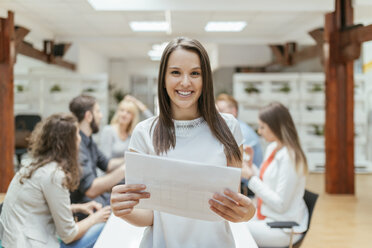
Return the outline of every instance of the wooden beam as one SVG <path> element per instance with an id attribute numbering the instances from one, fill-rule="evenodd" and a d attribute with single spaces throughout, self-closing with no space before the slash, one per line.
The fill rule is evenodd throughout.
<path id="1" fill-rule="evenodd" d="M 284 47 L 284 61 L 285 65 L 293 65 L 293 56 L 296 52 L 297 47 L 295 42 L 287 42 Z"/>
<path id="2" fill-rule="evenodd" d="M 46 47 L 43 51 L 33 48 L 33 46 L 28 43 L 24 41 L 22 41 L 19 45 L 17 51 L 17 53 L 36 59 L 49 64 L 53 64 L 71 70 L 76 70 L 76 67 L 74 63 L 72 63 L 65 61 L 61 58 L 56 58 L 45 52 L 50 51 L 51 53 L 54 49 L 48 50 Z"/>
<path id="3" fill-rule="evenodd" d="M 342 47 L 342 50 L 340 56 L 341 61 L 348 62 L 346 61 L 354 60 L 359 58 L 361 54 L 361 44 L 352 43 L 346 46 L 347 47 Z"/>
<path id="4" fill-rule="evenodd" d="M 274 61 L 266 66 L 270 66 L 276 63 L 286 66 L 291 66 L 309 59 L 317 57 L 320 57 L 323 62 L 323 49 L 322 51 L 324 41 L 323 28 L 318 28 L 309 32 L 309 35 L 315 40 L 317 44 L 313 46 L 310 46 L 303 48 L 300 50 L 297 49 L 297 44 L 293 42 L 289 42 L 284 45 L 269 45 L 275 57 Z"/>
<path id="5" fill-rule="evenodd" d="M 23 41 L 19 44 L 17 51 L 17 53 L 30 57 L 34 59 L 39 60 L 43 62 L 48 63 L 48 59 L 46 54 L 41 51 L 34 48 L 33 47 L 32 45 Z"/>
<path id="6" fill-rule="evenodd" d="M 345 27 L 353 24 L 353 13 L 351 0 L 336 0 L 336 12 L 326 14 L 325 21 L 324 37 L 325 43 L 324 62 L 326 77 L 326 98 L 325 137 L 326 159 L 326 192 L 333 194 L 354 194 L 354 123 L 353 119 L 354 111 L 354 85 L 353 60 L 344 61 L 340 59 L 344 52 L 342 44 L 341 32 Z"/>
<path id="7" fill-rule="evenodd" d="M 312 30 L 309 32 L 308 32 L 311 37 L 315 40 L 318 45 L 322 45 L 324 42 L 324 28 L 317 28 L 313 30 Z"/>
<path id="8" fill-rule="evenodd" d="M 354 29 L 349 31 L 349 40 L 352 42 L 360 42 L 360 43 L 372 40 L 372 23 L 371 25 L 360 27 L 358 27 Z"/>
<path id="9" fill-rule="evenodd" d="M 363 27 L 365 26 L 358 24 L 360 25 L 356 25 L 349 27 L 345 28 L 341 33 L 340 36 L 341 46 L 343 50 L 343 52 L 341 55 L 340 60 L 343 61 L 354 60 L 360 57 L 361 51 L 361 44 L 366 41 L 372 40 L 372 25 L 367 26 Z"/>
<path id="10" fill-rule="evenodd" d="M 15 38 L 16 50 L 18 47 L 20 43 L 21 45 L 21 43 L 26 35 L 30 32 L 29 30 L 23 27 L 17 26 L 15 28 Z"/>
<path id="11" fill-rule="evenodd" d="M 305 48 L 304 48 L 300 51 L 299 51 L 292 55 L 292 63 L 293 65 L 304 61 L 309 59 L 317 57 L 321 57 L 322 53 L 318 46 L 310 46 Z"/>
<path id="12" fill-rule="evenodd" d="M 290 66 L 312 58 L 318 57 L 322 57 L 322 52 L 321 45 L 309 46 L 304 48 L 299 51 L 297 49 L 297 44 L 292 42 L 293 43 L 287 43 L 283 46 L 284 45 L 270 45 L 270 47 L 275 57 L 272 63 L 268 64 L 266 67 L 278 64 L 285 66 Z"/>
<path id="13" fill-rule="evenodd" d="M 65 61 L 61 58 L 59 57 L 54 57 L 53 65 L 54 64 L 64 68 L 71 70 L 76 70 L 76 65 L 72 63 Z"/>
<path id="14" fill-rule="evenodd" d="M 273 53 L 274 57 L 274 63 L 283 64 L 284 60 L 284 47 L 281 45 L 271 45 L 269 46 Z"/>
<path id="15" fill-rule="evenodd" d="M 262 73 L 266 72 L 266 67 L 236 67 L 235 70 L 236 73 Z"/>
<path id="16" fill-rule="evenodd" d="M 52 64 L 71 70 L 76 70 L 75 64 L 65 61 L 62 58 L 63 56 L 70 47 L 72 43 L 66 43 L 54 44 L 54 41 L 50 40 L 44 40 L 44 47 L 43 51 L 36 49 L 29 43 L 24 41 L 24 37 L 31 31 L 25 28 L 20 26 L 16 26 L 14 31 L 15 35 L 15 48 L 17 53 L 30 57 L 34 59 L 39 60 L 45 63 Z M 56 50 L 58 46 L 58 51 Z"/>
<path id="17" fill-rule="evenodd" d="M 8 18 L 0 18 L 0 117 L 1 121 L 0 130 L 0 137 L 1 141 L 0 146 L 0 192 L 6 192 L 9 184 L 14 174 L 14 167 L 13 163 L 15 142 L 14 144 L 14 95 L 13 68 L 15 56 L 14 18 L 13 12 L 8 12 Z"/>
<path id="18" fill-rule="evenodd" d="M 53 56 L 54 50 L 54 41 L 52 40 L 44 40 L 43 52 L 47 55 L 47 59 L 48 63 L 53 64 L 54 64 L 54 54 Z"/>

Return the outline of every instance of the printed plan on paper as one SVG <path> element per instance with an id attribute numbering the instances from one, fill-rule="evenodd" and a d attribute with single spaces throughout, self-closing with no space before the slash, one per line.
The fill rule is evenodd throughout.
<path id="1" fill-rule="evenodd" d="M 149 199 L 142 199 L 136 208 L 151 209 L 186 217 L 212 221 L 220 221 L 222 218 L 209 209 L 209 205 L 208 200 L 211 199 L 214 193 L 222 193 L 224 189 L 228 188 L 237 193 L 240 183 L 241 170 L 237 168 L 213 166 L 187 161 L 171 159 L 158 156 L 147 155 L 131 152 L 126 152 L 125 156 L 126 164 L 126 177 L 125 179 L 127 184 L 143 184 L 147 187 L 145 191 L 150 192 L 151 196 Z"/>

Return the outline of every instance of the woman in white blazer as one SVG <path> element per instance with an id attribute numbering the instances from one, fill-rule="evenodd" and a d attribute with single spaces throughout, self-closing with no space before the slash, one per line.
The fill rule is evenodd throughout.
<path id="1" fill-rule="evenodd" d="M 248 222 L 248 226 L 252 235 L 257 243 L 259 247 L 277 247 L 288 246 L 290 241 L 290 233 L 288 230 L 276 229 L 272 229 L 265 223 L 273 221 L 295 221 L 300 225 L 294 228 L 295 233 L 293 242 L 295 242 L 301 237 L 300 233 L 306 231 L 308 219 L 308 211 L 303 198 L 305 188 L 307 168 L 307 160 L 301 147 L 295 125 L 287 108 L 280 103 L 272 103 L 261 109 L 259 115 L 259 127 L 258 132 L 269 144 L 265 153 L 264 161 L 261 166 L 259 173 L 255 173 L 251 162 L 243 163 L 243 177 L 248 179 L 248 187 L 254 192 L 257 199 L 257 209 L 255 218 Z"/>
<path id="2" fill-rule="evenodd" d="M 30 152 L 33 158 L 33 162 L 16 173 L 8 189 L 4 202 L 0 218 L 0 239 L 4 248 L 44 247 L 92 247 L 103 226 L 102 222 L 106 221 L 110 214 L 110 207 L 103 208 L 97 203 L 93 202 L 85 204 L 71 205 L 70 200 L 69 190 L 73 190 L 78 186 L 79 178 L 78 150 L 80 139 L 77 122 L 73 116 L 66 114 L 55 114 L 45 120 L 37 126 L 30 139 Z M 77 223 L 74 220 L 73 215 L 74 211 L 89 213 L 89 217 Z"/>

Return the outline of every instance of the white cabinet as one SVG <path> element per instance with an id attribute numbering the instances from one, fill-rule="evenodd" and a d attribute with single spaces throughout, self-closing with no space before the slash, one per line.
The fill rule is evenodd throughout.
<path id="1" fill-rule="evenodd" d="M 101 108 L 104 117 L 101 123 L 103 125 L 107 123 L 108 113 L 108 80 L 106 75 L 88 75 L 66 74 L 55 74 L 16 74 L 14 77 L 15 92 L 14 99 L 14 109 L 15 115 L 20 114 L 39 114 L 44 118 L 54 113 L 63 112 L 69 112 L 69 102 L 75 97 L 82 93 L 94 96 L 97 100 Z"/>
<path id="2" fill-rule="evenodd" d="M 325 155 L 324 134 L 325 112 L 325 75 L 321 73 L 238 73 L 233 76 L 233 94 L 239 103 L 239 118 L 254 127 L 257 127 L 257 121 L 259 108 L 273 101 L 278 101 L 287 106 L 294 120 L 305 153 L 308 159 L 310 171 L 324 171 Z M 368 124 L 368 114 L 371 108 L 372 100 L 372 78 L 364 75 L 355 75 L 355 107 L 354 111 L 355 131 L 355 170 L 358 172 L 368 172 L 372 171 L 372 155 L 370 151 L 371 141 L 366 137 L 371 136 Z"/>

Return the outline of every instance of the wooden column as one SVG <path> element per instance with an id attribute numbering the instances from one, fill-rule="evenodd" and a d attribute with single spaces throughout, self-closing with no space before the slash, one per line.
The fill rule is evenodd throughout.
<path id="1" fill-rule="evenodd" d="M 0 118 L 1 122 L 0 127 L 0 137 L 1 141 L 0 148 L 0 192 L 6 192 L 6 191 L 14 173 L 13 159 L 14 153 L 14 95 L 13 68 L 15 56 L 14 27 L 14 16 L 12 12 L 8 12 L 8 19 L 0 18 Z"/>
<path id="2" fill-rule="evenodd" d="M 324 37 L 325 41 L 324 48 L 324 64 L 326 76 L 326 121 L 325 125 L 326 167 L 326 192 L 333 194 L 354 194 L 354 122 L 353 118 L 354 112 L 354 85 L 353 60 L 345 58 L 342 36 L 342 31 L 353 24 L 353 15 L 352 0 L 336 0 L 336 10 L 332 13 L 326 14 L 325 21 Z"/>

